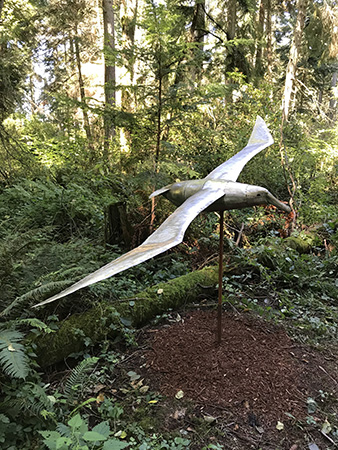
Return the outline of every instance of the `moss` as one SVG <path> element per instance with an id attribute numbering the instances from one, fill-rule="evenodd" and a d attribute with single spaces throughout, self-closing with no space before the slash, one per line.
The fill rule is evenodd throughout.
<path id="1" fill-rule="evenodd" d="M 36 351 L 38 363 L 43 367 L 59 362 L 72 353 L 80 352 L 85 346 L 85 340 L 90 339 L 92 343 L 99 342 L 107 338 L 114 338 L 121 330 L 121 324 L 120 317 L 131 319 L 133 326 L 138 327 L 148 322 L 156 316 L 165 312 L 170 308 L 174 309 L 197 299 L 199 295 L 203 293 L 206 285 L 217 285 L 217 268 L 207 268 L 177 278 L 165 283 L 161 283 L 138 294 L 135 298 L 132 307 L 129 299 L 124 302 L 116 302 L 113 306 L 103 301 L 97 306 L 81 314 L 75 314 L 62 322 L 58 331 L 52 334 L 39 336 L 35 339 Z"/>
<path id="2" fill-rule="evenodd" d="M 283 241 L 283 242 L 285 246 L 293 249 L 297 251 L 298 253 L 303 254 L 308 253 L 311 251 L 312 245 L 312 240 L 310 239 L 306 239 L 306 240 L 301 237 L 297 236 L 291 236 L 287 238 Z"/>
<path id="3" fill-rule="evenodd" d="M 195 301 L 199 295 L 203 292 L 203 286 L 210 285 L 216 286 L 218 279 L 217 268 L 206 268 L 200 271 L 193 272 L 170 281 L 166 283 L 161 283 L 145 290 L 137 295 L 135 300 L 135 304 L 132 310 L 133 325 L 137 327 L 141 326 L 153 319 L 156 315 L 161 314 L 169 309 L 176 309 L 184 305 Z"/>

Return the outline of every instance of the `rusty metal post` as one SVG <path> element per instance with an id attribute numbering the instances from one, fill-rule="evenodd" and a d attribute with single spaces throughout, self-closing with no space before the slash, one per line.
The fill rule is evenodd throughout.
<path id="1" fill-rule="evenodd" d="M 220 345 L 221 341 L 222 331 L 222 288 L 223 268 L 223 264 L 224 242 L 224 211 L 220 211 L 220 218 L 219 222 L 220 226 L 219 257 L 219 266 L 218 289 L 218 298 L 217 321 L 217 345 Z"/>

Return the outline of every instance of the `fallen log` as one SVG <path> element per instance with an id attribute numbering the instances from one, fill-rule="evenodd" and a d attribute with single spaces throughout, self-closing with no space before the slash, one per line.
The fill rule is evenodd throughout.
<path id="1" fill-rule="evenodd" d="M 79 314 L 75 314 L 66 319 L 61 323 L 59 328 L 55 333 L 38 336 L 34 341 L 38 364 L 43 368 L 61 361 L 73 353 L 77 353 L 85 348 L 85 341 L 89 338 L 93 344 L 97 343 L 106 339 L 113 339 L 121 332 L 122 324 L 121 319 L 130 321 L 131 325 L 136 328 L 141 326 L 170 309 L 176 309 L 197 300 L 206 293 L 206 287 L 215 288 L 218 280 L 218 267 L 208 267 L 154 286 L 139 293 L 132 299 L 123 300 L 112 303 L 103 302 L 87 311 Z"/>

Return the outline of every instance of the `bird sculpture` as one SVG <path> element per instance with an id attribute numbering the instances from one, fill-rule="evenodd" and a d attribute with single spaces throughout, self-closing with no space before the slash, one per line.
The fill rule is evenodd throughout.
<path id="1" fill-rule="evenodd" d="M 248 143 L 245 148 L 215 169 L 203 179 L 178 182 L 164 187 L 152 193 L 150 198 L 158 195 L 162 195 L 178 207 L 161 225 L 158 229 L 154 232 L 139 246 L 90 274 L 61 292 L 34 306 L 38 307 L 54 301 L 85 287 L 108 278 L 114 275 L 139 264 L 164 252 L 182 242 L 186 230 L 197 215 L 203 211 L 223 211 L 233 209 L 240 209 L 253 206 L 271 204 L 286 212 L 290 212 L 290 207 L 276 198 L 266 188 L 236 182 L 241 171 L 248 161 L 265 148 L 273 144 L 273 139 L 263 119 L 258 116 Z"/>

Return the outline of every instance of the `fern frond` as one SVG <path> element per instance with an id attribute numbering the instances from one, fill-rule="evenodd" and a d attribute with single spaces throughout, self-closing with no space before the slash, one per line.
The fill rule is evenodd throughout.
<path id="1" fill-rule="evenodd" d="M 47 334 L 53 333 L 56 331 L 52 329 L 42 321 L 40 319 L 34 318 L 27 318 L 25 319 L 18 319 L 17 324 L 18 325 L 28 325 L 32 327 L 32 328 L 36 328 L 41 331 L 45 332 Z"/>
<path id="2" fill-rule="evenodd" d="M 40 302 L 46 298 L 52 296 L 62 290 L 71 285 L 75 280 L 69 280 L 65 280 L 57 282 L 51 282 L 34 289 L 19 297 L 18 297 L 0 313 L 0 317 L 7 315 L 14 308 L 20 305 L 31 305 Z"/>
<path id="3" fill-rule="evenodd" d="M 75 392 L 75 388 L 79 385 L 83 385 L 84 384 L 83 380 L 84 376 L 97 362 L 100 359 L 96 357 L 92 357 L 85 359 L 78 364 L 71 372 L 68 378 L 64 387 L 64 394 L 68 401 L 72 401 L 74 397 Z"/>
<path id="4" fill-rule="evenodd" d="M 0 365 L 3 369 L 6 374 L 12 377 L 25 379 L 28 374 L 29 370 L 29 359 L 25 352 L 25 347 L 20 342 L 24 337 L 22 333 L 16 330 L 12 330 L 0 328 Z"/>
<path id="5" fill-rule="evenodd" d="M 16 416 L 22 412 L 30 415 L 40 416 L 42 411 L 46 410 L 53 413 L 54 408 L 54 404 L 51 400 L 47 395 L 44 389 L 39 385 L 32 382 L 27 382 L 20 385 L 20 390 L 18 394 L 15 398 L 11 397 L 7 403 L 6 399 L 1 405 L 1 408 L 11 413 L 15 412 L 14 415 Z"/>

